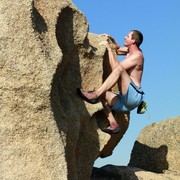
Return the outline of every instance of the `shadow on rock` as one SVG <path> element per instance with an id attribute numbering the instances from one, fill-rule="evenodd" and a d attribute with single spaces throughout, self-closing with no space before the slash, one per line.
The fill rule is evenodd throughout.
<path id="1" fill-rule="evenodd" d="M 168 169 L 169 166 L 166 157 L 168 152 L 168 148 L 166 145 L 162 145 L 158 148 L 153 148 L 146 145 L 139 143 L 141 142 L 136 141 L 133 148 L 131 155 L 131 158 L 129 163 L 128 166 L 141 168 L 142 169 L 153 172 L 159 173 L 163 173 L 163 171 Z"/>
<path id="2" fill-rule="evenodd" d="M 131 170 L 132 169 L 125 166 L 117 166 L 111 165 L 108 165 L 104 166 L 100 168 L 93 168 L 92 174 L 91 176 L 91 180 L 138 180 L 137 175 L 136 177 L 135 173 Z"/>
<path id="3" fill-rule="evenodd" d="M 116 120 L 120 127 L 121 131 L 117 134 L 112 134 L 108 142 L 107 143 L 104 147 L 99 154 L 99 157 L 104 158 L 112 155 L 114 149 L 121 140 L 126 132 L 129 126 L 129 122 L 130 116 L 128 113 L 117 112 L 113 112 L 113 114 Z M 100 129 L 105 127 L 109 126 L 109 122 L 108 122 L 107 118 L 104 113 L 103 110 L 100 110 L 96 112 L 95 115 L 97 122 L 98 126 Z"/>

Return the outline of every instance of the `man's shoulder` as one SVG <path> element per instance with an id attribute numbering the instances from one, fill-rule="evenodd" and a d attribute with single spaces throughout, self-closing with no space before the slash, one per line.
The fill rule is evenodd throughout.
<path id="1" fill-rule="evenodd" d="M 138 51 L 134 52 L 134 57 L 138 59 L 142 59 L 143 60 L 144 59 L 144 55 L 143 55 L 142 51 Z"/>
<path id="2" fill-rule="evenodd" d="M 127 56 L 127 57 L 131 57 L 133 59 L 144 59 L 143 53 L 140 51 L 135 51 L 137 52 L 133 52 L 131 55 L 130 52 Z"/>

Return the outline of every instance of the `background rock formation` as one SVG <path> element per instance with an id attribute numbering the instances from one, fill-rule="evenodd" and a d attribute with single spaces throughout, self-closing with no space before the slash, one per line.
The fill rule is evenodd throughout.
<path id="1" fill-rule="evenodd" d="M 131 155 L 131 159 L 129 165 L 135 167 L 141 168 L 149 171 L 161 173 L 165 170 L 175 171 L 179 171 L 180 169 L 180 117 L 174 117 L 176 118 L 171 118 L 148 126 L 142 130 L 136 141 Z"/>
<path id="2" fill-rule="evenodd" d="M 123 166 L 119 166 L 107 165 L 103 167 L 99 168 L 94 168 L 92 175 L 91 180 L 101 179 L 106 180 L 114 179 L 129 180 L 136 180 L 140 179 L 145 180 L 162 180 L 180 180 L 180 147 L 180 117 L 174 117 L 176 118 L 171 118 L 148 126 L 143 129 L 140 133 L 135 143 L 131 154 L 131 158 L 128 167 Z"/>
<path id="3" fill-rule="evenodd" d="M 148 171 L 143 170 L 145 169 L 135 168 L 137 167 L 121 166 L 107 165 L 100 168 L 95 168 L 93 169 L 93 173 L 91 179 L 92 180 L 179 180 L 180 176 L 180 173 L 177 171 L 166 171 L 163 173 L 156 173 Z"/>
<path id="4" fill-rule="evenodd" d="M 76 88 L 82 86 L 83 88 L 92 89 L 99 86 L 108 72 L 103 73 L 103 68 L 108 66 L 104 47 L 98 47 L 98 43 L 102 40 L 97 35 L 88 33 L 88 24 L 84 15 L 68 0 L 27 0 L 17 1 L 19 0 L 8 1 L 2 0 L 0 3 L 0 58 L 0 126 L 0 179 L 74 179 L 89 179 L 93 165 L 96 158 L 100 156 L 105 157 L 111 155 L 112 151 L 124 134 L 128 126 L 129 118 L 129 114 L 116 114 L 118 120 L 123 130 L 121 134 L 110 136 L 100 131 L 98 127 L 104 126 L 107 122 L 102 113 L 102 108 L 100 104 L 93 106 L 86 103 L 76 96 Z"/>

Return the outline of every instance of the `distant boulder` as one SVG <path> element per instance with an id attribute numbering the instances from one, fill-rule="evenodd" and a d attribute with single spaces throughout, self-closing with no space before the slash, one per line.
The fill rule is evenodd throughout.
<path id="1" fill-rule="evenodd" d="M 135 142 L 131 155 L 130 161 L 127 167 L 125 166 L 121 166 L 107 165 L 100 168 L 94 167 L 91 176 L 91 180 L 139 180 L 137 179 L 146 180 L 150 180 L 155 179 L 162 180 L 166 179 L 175 180 L 180 180 L 180 172 L 179 174 L 180 165 L 180 117 L 175 117 L 150 125 L 146 127 L 140 132 L 139 136 Z"/>
<path id="2" fill-rule="evenodd" d="M 141 168 L 149 171 L 156 172 L 163 172 L 164 170 L 168 170 L 175 171 L 180 169 L 180 117 L 174 117 L 176 118 L 171 118 L 148 126 L 142 130 L 134 145 L 134 147 L 131 154 L 131 158 L 129 164 L 129 166 Z"/>

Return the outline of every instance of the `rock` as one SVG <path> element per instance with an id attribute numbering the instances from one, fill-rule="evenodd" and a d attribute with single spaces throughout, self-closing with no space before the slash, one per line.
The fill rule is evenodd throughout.
<path id="1" fill-rule="evenodd" d="M 172 171 L 166 171 L 163 173 L 157 173 L 149 172 L 139 168 L 124 166 L 117 166 L 111 165 L 107 165 L 100 168 L 94 168 L 92 173 L 91 180 L 179 180 L 180 176 L 180 173 Z"/>
<path id="2" fill-rule="evenodd" d="M 89 179 L 94 162 L 97 157 L 101 156 L 105 157 L 111 155 L 113 150 L 127 129 L 129 120 L 129 115 L 125 114 L 117 114 L 117 119 L 122 125 L 123 133 L 118 135 L 110 136 L 100 131 L 99 128 L 108 121 L 102 116 L 102 106 L 98 104 L 94 106 L 86 103 L 79 98 L 76 93 L 76 87 L 82 87 L 89 90 L 99 86 L 107 75 L 103 70 L 106 66 L 105 47 L 99 47 L 98 44 L 102 39 L 96 35 L 88 32 L 88 24 L 85 16 L 68 0 L 33 0 L 11 1 L 1 0 L 0 5 L 0 58 L 0 126 L 0 179 L 63 179 Z M 120 117 L 125 118 L 124 120 L 120 121 Z"/>
<path id="3" fill-rule="evenodd" d="M 123 166 L 107 165 L 100 168 L 94 168 L 91 176 L 91 180 L 139 180 L 137 179 L 144 180 L 180 180 L 180 171 L 179 173 L 180 165 L 180 136 L 179 131 L 180 133 L 180 117 L 174 117 L 176 118 L 171 118 L 148 126 L 143 129 L 140 133 L 135 143 L 131 154 L 131 158 L 128 166 Z"/>
<path id="4" fill-rule="evenodd" d="M 129 166 L 142 168 L 143 169 L 154 172 L 163 172 L 164 170 L 177 171 L 180 169 L 180 117 L 174 117 L 176 118 L 171 118 L 148 126 L 142 130 L 135 143 L 132 151 Z"/>
<path id="5" fill-rule="evenodd" d="M 105 166 L 104 166 L 100 168 L 94 168 L 92 173 L 91 180 L 134 180 L 138 179 L 134 172 L 130 167 L 122 166 L 107 165 Z"/>
<path id="6" fill-rule="evenodd" d="M 119 125 L 121 130 L 120 133 L 111 135 L 111 136 L 109 135 L 107 136 L 111 138 L 108 141 L 107 139 L 105 140 L 107 143 L 102 143 L 100 142 L 104 142 L 104 139 L 107 135 L 101 131 L 97 131 L 99 132 L 99 138 L 100 144 L 102 147 L 100 148 L 101 150 L 98 157 L 105 158 L 112 155 L 113 153 L 113 151 L 116 146 L 123 137 L 123 136 L 127 130 L 129 125 L 130 115 L 127 113 L 117 112 L 115 113 L 114 111 L 114 115 Z M 98 127 L 102 128 L 108 126 L 108 123 L 102 111 L 103 110 L 96 112 L 96 118 L 98 125 Z"/>

